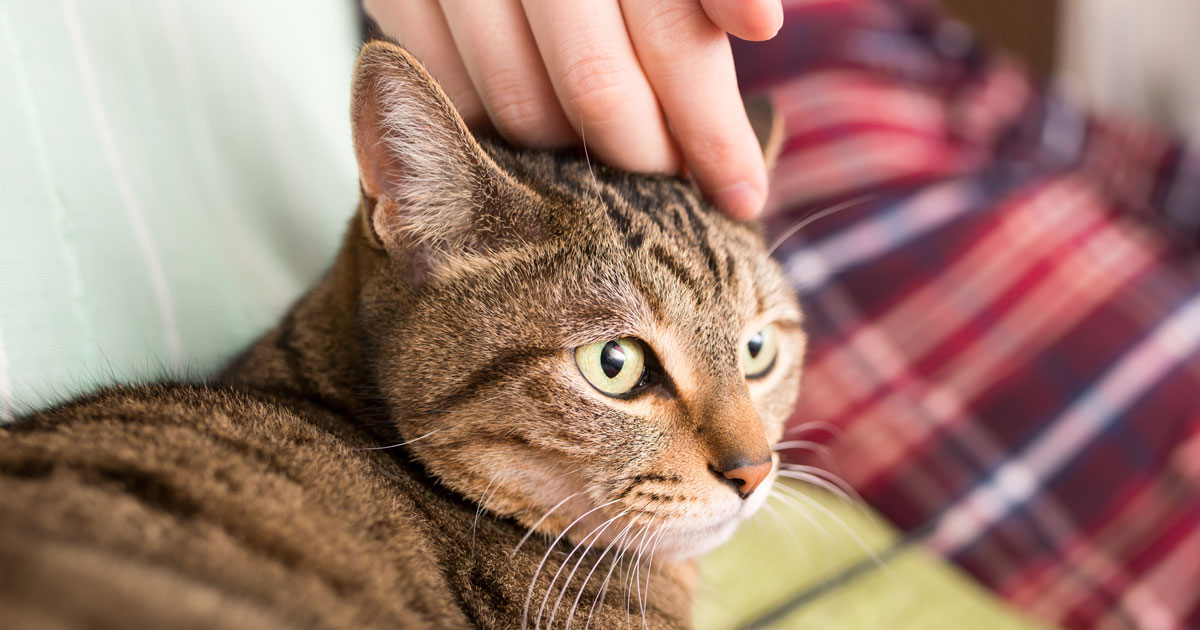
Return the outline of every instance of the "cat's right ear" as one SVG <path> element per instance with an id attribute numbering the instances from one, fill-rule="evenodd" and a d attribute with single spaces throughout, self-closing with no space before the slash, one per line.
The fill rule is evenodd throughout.
<path id="1" fill-rule="evenodd" d="M 389 252 L 420 256 L 419 269 L 433 269 L 455 255 L 487 248 L 472 226 L 485 220 L 491 227 L 503 222 L 480 216 L 482 211 L 498 212 L 497 204 L 523 194 L 520 186 L 504 173 L 478 144 L 448 97 L 414 57 L 392 42 L 374 41 L 366 43 L 359 54 L 353 77 L 351 113 L 354 147 L 360 174 L 364 228 L 372 245 Z M 484 198 L 490 203 L 486 211 L 481 205 Z"/>
<path id="2" fill-rule="evenodd" d="M 767 93 L 758 93 L 743 96 L 743 101 L 749 121 L 760 146 L 768 172 L 773 168 L 782 149 L 784 138 L 784 121 L 781 113 L 774 105 Z"/>

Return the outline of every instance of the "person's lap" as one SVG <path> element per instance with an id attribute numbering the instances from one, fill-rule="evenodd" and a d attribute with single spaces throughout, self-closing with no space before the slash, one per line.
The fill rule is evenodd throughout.
<path id="1" fill-rule="evenodd" d="M 1200 465 L 1200 360 L 1200 230 L 1200 159 L 1146 131 L 1089 119 L 1035 90 L 1017 68 L 982 49 L 966 30 L 913 3 L 824 2 L 794 4 L 779 37 L 769 44 L 737 48 L 744 90 L 768 89 L 787 119 L 787 143 L 774 174 L 770 234 L 782 235 L 805 216 L 845 201 L 848 207 L 802 228 L 776 250 L 803 294 L 812 341 L 805 383 L 792 437 L 827 443 L 833 450 L 828 462 L 798 449 L 787 453 L 796 461 L 814 460 L 844 477 L 875 507 L 1028 612 L 1069 627 L 1173 627 L 1200 624 L 1200 603 L 1191 585 L 1200 582 Z"/>

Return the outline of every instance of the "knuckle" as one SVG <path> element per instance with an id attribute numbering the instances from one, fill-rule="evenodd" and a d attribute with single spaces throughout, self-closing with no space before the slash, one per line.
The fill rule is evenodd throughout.
<path id="1" fill-rule="evenodd" d="M 548 104 L 536 86 L 526 77 L 512 71 L 491 73 L 480 82 L 480 90 L 494 123 L 501 132 L 507 136 L 525 138 L 538 133 Z"/>
<path id="2" fill-rule="evenodd" d="M 582 56 L 564 68 L 561 78 L 561 87 L 581 109 L 603 111 L 611 111 L 620 107 L 629 86 L 629 81 L 622 69 L 611 56 L 597 54 Z"/>
<path id="3" fill-rule="evenodd" d="M 522 139 L 526 142 L 539 140 L 542 130 L 542 122 L 546 114 L 546 106 L 541 100 L 531 96 L 519 98 L 509 98 L 493 104 L 491 112 L 493 120 L 500 132 L 507 137 Z"/>
<path id="4" fill-rule="evenodd" d="M 641 26 L 641 34 L 646 41 L 668 46 L 693 45 L 711 33 L 713 26 L 701 9 L 698 3 L 670 0 L 654 4 L 649 15 Z"/>

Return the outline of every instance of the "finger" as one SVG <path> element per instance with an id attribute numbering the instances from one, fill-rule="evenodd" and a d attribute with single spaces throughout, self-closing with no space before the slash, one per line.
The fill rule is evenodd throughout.
<path id="1" fill-rule="evenodd" d="M 680 164 L 679 156 L 659 107 L 657 99 L 637 60 L 617 0 L 593 0 L 587 4 L 557 0 L 524 0 L 525 10 L 538 47 L 556 93 L 569 122 L 586 138 L 588 146 L 599 159 L 627 170 L 649 172 L 677 172 Z"/>
<path id="2" fill-rule="evenodd" d="M 753 217 L 760 212 L 766 195 L 766 172 L 762 156 L 739 94 L 729 41 L 724 31 L 709 20 L 697 0 L 623 0 L 622 5 L 638 57 L 660 101 L 689 168 L 700 187 L 731 216 L 740 219 Z"/>
<path id="3" fill-rule="evenodd" d="M 711 21 L 725 31 L 744 40 L 761 41 L 770 39 L 776 35 L 783 23 L 783 10 L 780 0 L 700 0 L 704 10 Z"/>
<path id="4" fill-rule="evenodd" d="M 436 0 L 364 0 L 364 8 L 386 34 L 393 38 L 415 56 L 438 81 L 468 124 L 476 126 L 487 121 L 485 109 L 472 84 L 453 42 L 450 31 Z"/>
<path id="5" fill-rule="evenodd" d="M 562 110 L 534 40 L 519 0 L 492 0 L 485 2 L 466 0 L 443 0 L 442 5 L 446 19 L 471 81 L 498 131 L 514 144 L 537 147 L 563 146 L 575 143 L 578 139 Z"/>

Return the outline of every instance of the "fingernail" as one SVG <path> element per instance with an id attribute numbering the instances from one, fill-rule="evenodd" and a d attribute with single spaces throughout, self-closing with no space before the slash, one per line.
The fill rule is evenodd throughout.
<path id="1" fill-rule="evenodd" d="M 764 201 L 763 196 L 755 187 L 745 182 L 741 182 L 718 191 L 715 197 L 718 206 L 734 219 L 745 220 L 753 218 L 761 212 Z"/>

